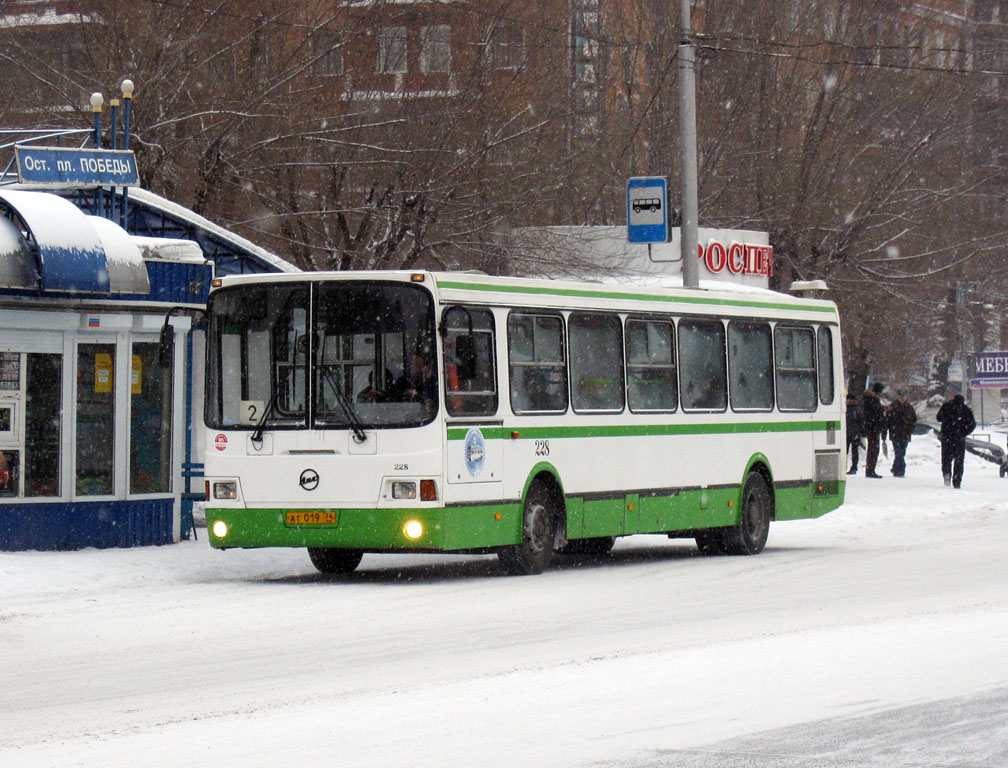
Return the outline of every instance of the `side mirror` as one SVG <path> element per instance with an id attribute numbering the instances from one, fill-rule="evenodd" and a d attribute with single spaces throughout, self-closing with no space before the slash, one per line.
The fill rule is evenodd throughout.
<path id="1" fill-rule="evenodd" d="M 174 329 L 167 321 L 163 326 L 160 333 L 159 350 L 159 364 L 162 369 L 171 369 L 174 356 Z"/>
<path id="2" fill-rule="evenodd" d="M 458 376 L 460 381 L 465 380 L 473 380 L 476 376 L 476 351 L 473 334 L 464 334 L 458 336 L 455 341 L 455 356 Z"/>

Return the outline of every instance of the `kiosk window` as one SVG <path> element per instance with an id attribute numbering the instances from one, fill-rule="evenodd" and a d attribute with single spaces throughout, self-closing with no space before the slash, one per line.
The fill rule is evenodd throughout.
<path id="1" fill-rule="evenodd" d="M 18 450 L 2 450 L 0 453 L 0 497 L 9 497 L 18 495 L 18 471 L 20 459 Z"/>
<path id="2" fill-rule="evenodd" d="M 26 359 L 25 438 L 24 497 L 42 497 L 57 496 L 61 495 L 60 478 L 61 416 L 62 404 L 62 358 L 61 354 L 37 353 L 27 353 Z"/>
<path id="3" fill-rule="evenodd" d="M 80 496 L 111 495 L 114 490 L 115 400 L 115 376 L 114 365 L 116 349 L 114 344 L 95 344 L 85 343 L 78 346 L 77 386 L 76 459 L 76 493 Z"/>
<path id="4" fill-rule="evenodd" d="M 158 344 L 154 342 L 134 343 L 131 359 L 130 403 L 131 407 L 130 426 L 130 493 L 162 493 L 171 491 L 172 371 L 158 365 Z"/>

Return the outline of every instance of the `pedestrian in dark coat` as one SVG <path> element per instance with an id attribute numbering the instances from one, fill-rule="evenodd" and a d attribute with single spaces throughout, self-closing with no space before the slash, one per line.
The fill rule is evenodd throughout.
<path id="1" fill-rule="evenodd" d="M 863 417 L 860 402 L 854 395 L 848 394 L 846 400 L 846 440 L 847 450 L 851 460 L 849 475 L 857 474 L 860 442 L 863 435 Z"/>
<path id="2" fill-rule="evenodd" d="M 891 470 L 894 477 L 905 477 L 905 454 L 917 421 L 917 415 L 912 405 L 908 402 L 905 390 L 899 388 L 896 399 L 887 412 L 887 424 L 888 434 L 893 446 L 894 459 Z"/>
<path id="3" fill-rule="evenodd" d="M 881 382 L 875 382 L 869 390 L 865 391 L 863 398 L 863 406 L 864 432 L 867 439 L 866 466 L 866 477 L 873 478 L 880 478 L 881 476 L 875 472 L 879 452 L 880 442 L 884 438 L 886 430 L 886 419 L 885 410 L 880 397 L 885 385 Z"/>
<path id="4" fill-rule="evenodd" d="M 941 425 L 940 433 L 942 474 L 946 486 L 951 485 L 955 488 L 960 488 L 964 469 L 965 439 L 974 429 L 976 424 L 974 415 L 961 394 L 956 394 L 953 398 L 942 405 L 937 414 L 937 419 Z"/>

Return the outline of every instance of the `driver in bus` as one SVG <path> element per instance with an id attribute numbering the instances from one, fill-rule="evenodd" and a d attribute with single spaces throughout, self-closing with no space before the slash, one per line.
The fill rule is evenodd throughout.
<path id="1" fill-rule="evenodd" d="M 386 368 L 384 371 L 384 386 L 380 388 L 375 386 L 373 379 L 373 371 L 368 372 L 368 386 L 357 395 L 358 402 L 375 403 L 385 401 L 393 388 L 393 380 L 392 373 Z"/>

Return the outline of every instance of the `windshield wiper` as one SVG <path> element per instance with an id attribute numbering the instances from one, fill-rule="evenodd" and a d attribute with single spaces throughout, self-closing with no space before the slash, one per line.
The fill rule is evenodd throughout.
<path id="1" fill-rule="evenodd" d="M 354 435 L 354 438 L 357 443 L 364 443 L 367 439 L 367 435 L 352 403 L 342 388 L 338 386 L 334 375 L 329 371 L 322 369 L 322 374 L 325 379 L 333 389 L 343 412 Z"/>
<path id="2" fill-rule="evenodd" d="M 279 392 L 279 387 L 275 388 L 269 401 L 251 436 L 252 443 L 261 443 L 266 422 L 274 412 Z"/>

